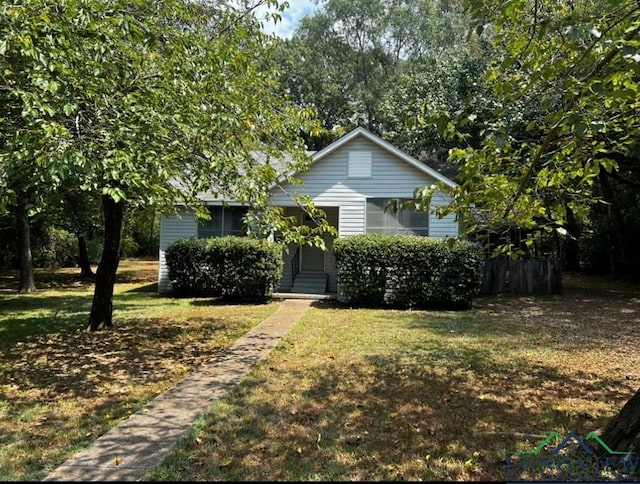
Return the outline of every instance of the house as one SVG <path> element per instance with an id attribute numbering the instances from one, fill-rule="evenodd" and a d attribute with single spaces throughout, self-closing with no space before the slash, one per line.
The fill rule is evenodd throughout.
<path id="1" fill-rule="evenodd" d="M 281 189 L 274 189 L 271 198 L 273 205 L 284 207 L 287 214 L 300 217 L 300 223 L 306 223 L 303 213 L 290 196 L 296 192 L 310 197 L 316 205 L 326 212 L 328 220 L 337 230 L 339 237 L 372 232 L 414 234 L 432 237 L 457 236 L 460 230 L 454 215 L 439 219 L 433 215 L 434 206 L 447 204 L 450 198 L 447 192 L 439 191 L 434 194 L 429 213 L 404 211 L 395 213 L 385 209 L 387 201 L 394 198 L 411 199 L 416 188 L 442 181 L 446 187 L 455 187 L 456 183 L 425 164 L 408 155 L 364 128 L 357 128 L 312 155 L 313 162 L 308 170 L 297 175 L 302 186 L 281 185 Z M 240 206 L 222 206 L 222 201 L 205 199 L 213 216 L 211 221 L 199 223 L 195 217 L 187 212 L 162 218 L 160 232 L 159 275 L 159 293 L 167 293 L 171 288 L 164 253 L 169 244 L 178 238 L 232 235 L 242 235 L 242 218 L 247 208 Z M 284 268 L 279 291 L 304 292 L 337 292 L 335 260 L 332 249 L 334 236 L 325 235 L 326 252 L 310 246 L 292 247 L 284 255 Z"/>

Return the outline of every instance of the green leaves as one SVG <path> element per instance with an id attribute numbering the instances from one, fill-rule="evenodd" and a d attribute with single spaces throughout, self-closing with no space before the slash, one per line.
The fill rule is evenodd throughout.
<path id="1" fill-rule="evenodd" d="M 484 253 L 479 244 L 453 239 L 435 239 L 413 236 L 373 234 L 363 234 L 335 240 L 334 247 L 339 282 L 344 299 L 352 304 L 372 307 L 388 305 L 396 307 L 469 307 L 473 298 L 480 289 L 484 264 Z"/>
<path id="2" fill-rule="evenodd" d="M 283 246 L 264 240 L 257 240 L 244 237 L 226 236 L 206 239 L 180 239 L 171 243 L 166 250 L 167 265 L 174 293 L 181 295 L 199 295 L 220 296 L 245 301 L 261 301 L 276 287 L 281 277 L 283 264 L 282 255 Z"/>
<path id="3" fill-rule="evenodd" d="M 380 133 L 407 151 L 417 153 L 436 136 L 430 124 L 425 143 L 420 143 L 421 128 L 420 117 L 426 117 L 443 105 L 450 107 L 448 94 L 467 79 L 456 79 L 456 54 L 467 52 L 474 43 L 465 40 L 466 18 L 459 1 L 428 0 L 410 1 L 380 0 L 330 0 L 323 3 L 323 8 L 311 17 L 305 18 L 291 40 L 280 42 L 277 63 L 282 72 L 282 81 L 296 103 L 302 106 L 313 106 L 327 129 L 334 130 L 334 137 L 338 128 L 348 129 L 360 125 Z M 414 125 L 407 127 L 411 120 L 418 120 Z M 433 91 L 433 83 L 442 89 Z M 459 96 L 453 96 L 454 104 Z M 317 148 L 327 145 L 321 142 Z M 455 64 L 448 68 L 448 62 Z"/>
<path id="4" fill-rule="evenodd" d="M 637 152 L 640 133 L 640 120 L 637 115 L 640 97 L 636 55 L 638 51 L 640 24 L 640 7 L 633 1 L 571 4 L 558 0 L 531 2 L 517 0 L 491 5 L 479 0 L 469 0 L 467 4 L 476 24 L 490 25 L 493 62 L 485 78 L 495 99 L 480 146 L 472 149 L 450 151 L 450 160 L 464 164 L 460 173 L 461 186 L 454 193 L 454 201 L 449 210 L 462 214 L 472 229 L 514 226 L 532 231 L 564 233 L 566 207 L 570 205 L 574 212 L 583 214 L 598 201 L 597 179 L 601 169 L 614 172 L 618 167 L 613 160 L 619 157 L 634 157 Z M 456 127 L 461 131 L 468 122 L 462 120 Z M 489 105 L 484 98 L 473 103 Z"/>
<path id="5" fill-rule="evenodd" d="M 274 182 L 277 172 L 262 169 L 251 153 L 265 150 L 277 159 L 284 150 L 293 154 L 291 168 L 301 166 L 305 147 L 296 134 L 302 130 L 317 132 L 317 125 L 306 109 L 295 109 L 279 90 L 275 71 L 267 67 L 272 48 L 253 17 L 241 10 L 185 1 L 65 0 L 54 5 L 44 0 L 26 0 L 19 7 L 3 9 L 0 13 L 1 85 L 3 132 L 7 134 L 0 160 L 17 164 L 46 157 L 61 181 L 66 173 L 72 173 L 80 186 L 97 188 L 100 193 L 135 204 L 154 204 L 165 210 L 172 209 L 177 201 L 196 206 L 198 193 L 215 189 L 252 203 L 265 203 L 261 193 Z M 14 171 L 25 176 L 13 180 L 22 186 L 40 187 L 51 181 L 50 170 L 41 171 L 35 163 L 29 169 Z"/>

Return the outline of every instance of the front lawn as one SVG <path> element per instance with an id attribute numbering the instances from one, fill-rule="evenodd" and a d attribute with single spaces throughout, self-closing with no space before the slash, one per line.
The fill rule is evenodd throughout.
<path id="1" fill-rule="evenodd" d="M 38 270 L 36 276 L 37 294 L 17 295 L 16 273 L 10 272 L 0 273 L 0 480 L 38 480 L 69 457 L 181 379 L 275 311 L 279 303 L 251 305 L 224 305 L 210 299 L 178 299 L 157 296 L 157 261 L 122 261 L 114 298 L 114 320 L 117 330 L 89 334 L 82 329 L 90 311 L 93 284 L 80 282 L 75 278 L 76 268 L 51 271 Z"/>
<path id="2" fill-rule="evenodd" d="M 267 359 L 239 387 L 214 406 L 211 413 L 194 427 L 168 461 L 147 478 L 153 480 L 507 480 L 506 459 L 517 451 L 534 449 L 552 430 L 564 436 L 573 431 L 583 437 L 600 426 L 640 387 L 640 291 L 593 277 L 566 277 L 565 296 L 477 298 L 472 311 L 444 312 L 347 309 L 324 303 L 311 310 Z M 174 299 L 156 295 L 157 261 L 124 261 L 115 294 L 115 331 L 90 334 L 82 331 L 91 303 L 92 285 L 74 280 L 75 270 L 38 271 L 38 294 L 17 295 L 15 273 L 0 273 L 0 480 L 36 480 L 193 370 L 276 310 L 279 304 L 226 306 L 210 299 Z"/>
<path id="3" fill-rule="evenodd" d="M 640 386 L 640 290 L 595 278 L 566 276 L 564 296 L 479 298 L 470 312 L 441 312 L 346 309 L 324 304 L 312 309 L 268 358 L 243 384 L 214 406 L 210 414 L 199 422 L 163 466 L 148 476 L 148 480 L 508 480 L 518 477 L 540 478 L 535 474 L 507 475 L 506 459 L 515 452 L 533 449 L 554 430 L 564 437 L 573 431 L 582 438 L 605 423 Z"/>

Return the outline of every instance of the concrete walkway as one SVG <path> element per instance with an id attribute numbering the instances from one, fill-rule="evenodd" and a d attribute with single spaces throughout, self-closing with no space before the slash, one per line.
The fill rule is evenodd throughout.
<path id="1" fill-rule="evenodd" d="M 147 472 L 161 464 L 180 438 L 192 425 L 196 419 L 208 411 L 214 401 L 224 395 L 276 346 L 283 336 L 309 307 L 313 300 L 284 300 L 276 313 L 266 319 L 238 340 L 229 348 L 204 365 L 199 370 L 159 396 L 118 426 L 113 428 L 95 441 L 90 446 L 55 469 L 43 481 L 134 481 L 143 479 Z"/>

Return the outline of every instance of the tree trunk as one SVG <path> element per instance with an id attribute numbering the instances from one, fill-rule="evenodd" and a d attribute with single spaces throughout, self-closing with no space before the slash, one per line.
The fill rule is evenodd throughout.
<path id="1" fill-rule="evenodd" d="M 124 201 L 115 202 L 110 196 L 102 195 L 102 207 L 104 218 L 104 245 L 102 255 L 97 269 L 95 286 L 92 307 L 88 323 L 86 327 L 87 331 L 97 331 L 113 328 L 112 315 L 112 301 L 117 269 L 119 264 L 121 240 L 125 205 Z"/>
<path id="2" fill-rule="evenodd" d="M 617 415 L 608 421 L 603 430 L 599 432 L 601 438 L 613 451 L 638 453 L 640 450 L 640 390 L 638 390 L 632 398 L 628 401 Z"/>
<path id="3" fill-rule="evenodd" d="M 36 291 L 34 279 L 33 261 L 31 249 L 30 228 L 30 224 L 27 211 L 27 206 L 26 201 L 23 197 L 19 196 L 17 201 L 16 210 L 16 226 L 18 239 L 20 270 L 19 293 L 28 293 Z"/>
<path id="4" fill-rule="evenodd" d="M 95 275 L 92 270 L 88 254 L 87 246 L 85 237 L 83 235 L 77 234 L 77 237 L 79 253 L 80 278 L 83 279 L 93 279 Z"/>

